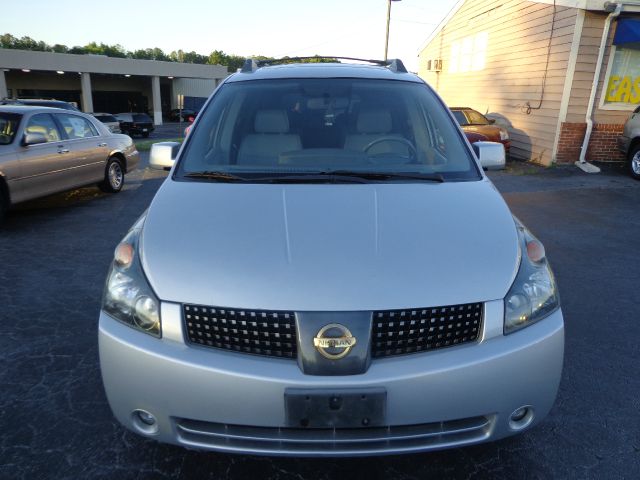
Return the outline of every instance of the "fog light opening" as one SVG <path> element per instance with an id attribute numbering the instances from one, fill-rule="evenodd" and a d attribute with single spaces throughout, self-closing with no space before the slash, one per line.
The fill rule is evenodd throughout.
<path id="1" fill-rule="evenodd" d="M 132 422 L 135 429 L 144 434 L 151 435 L 158 433 L 158 424 L 157 420 L 155 416 L 149 412 L 141 409 L 132 411 Z"/>
<path id="2" fill-rule="evenodd" d="M 522 406 L 514 411 L 510 416 L 509 421 L 509 427 L 513 430 L 521 430 L 525 428 L 531 424 L 534 418 L 534 414 L 532 406 Z"/>

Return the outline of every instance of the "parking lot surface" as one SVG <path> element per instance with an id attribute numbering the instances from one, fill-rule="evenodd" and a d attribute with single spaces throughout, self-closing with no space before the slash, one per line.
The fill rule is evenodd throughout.
<path id="1" fill-rule="evenodd" d="M 559 283 L 566 325 L 566 351 L 563 377 L 555 407 L 544 422 L 527 433 L 491 444 L 410 456 L 335 460 L 261 458 L 191 451 L 149 441 L 127 431 L 113 420 L 102 387 L 98 362 L 97 325 L 103 283 L 115 246 L 150 202 L 165 174 L 142 168 L 128 176 L 124 191 L 117 195 L 105 195 L 92 186 L 24 204 L 9 214 L 0 233 L 0 479 L 21 479 L 264 478 L 293 479 L 528 478 L 640 478 L 640 348 L 640 323 L 638 319 L 640 267 L 637 245 L 640 234 L 640 184 L 613 169 L 592 177 L 570 166 L 545 169 L 524 165 L 511 165 L 507 171 L 490 174 L 514 212 L 544 243 Z"/>

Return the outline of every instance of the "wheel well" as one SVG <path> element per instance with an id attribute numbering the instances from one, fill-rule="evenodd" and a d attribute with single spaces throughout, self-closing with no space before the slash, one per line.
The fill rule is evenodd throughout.
<path id="1" fill-rule="evenodd" d="M 6 201 L 6 206 L 8 207 L 11 203 L 9 189 L 4 176 L 0 171 L 0 197 Z"/>
<path id="2" fill-rule="evenodd" d="M 122 162 L 125 173 L 127 172 L 127 164 L 126 157 L 120 152 L 116 152 L 111 155 L 111 157 L 119 158 L 118 159 Z"/>
<path id="3" fill-rule="evenodd" d="M 631 144 L 630 142 L 628 153 L 629 153 L 638 145 L 640 145 L 640 137 L 635 137 L 637 138 L 632 139 Z"/>

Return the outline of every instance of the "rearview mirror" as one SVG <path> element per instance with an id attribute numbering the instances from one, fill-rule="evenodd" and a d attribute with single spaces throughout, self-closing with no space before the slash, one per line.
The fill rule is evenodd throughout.
<path id="1" fill-rule="evenodd" d="M 30 133 L 25 133 L 23 140 L 23 145 L 27 146 L 39 144 L 47 143 L 47 137 L 43 133 L 37 132 Z"/>
<path id="2" fill-rule="evenodd" d="M 506 159 L 504 146 L 500 143 L 496 142 L 479 141 L 472 144 L 472 146 L 478 158 L 483 169 L 490 170 L 497 170 L 505 168 Z"/>
<path id="3" fill-rule="evenodd" d="M 153 144 L 151 147 L 149 163 L 150 167 L 156 169 L 169 171 L 173 166 L 181 144 L 177 142 L 159 142 Z"/>

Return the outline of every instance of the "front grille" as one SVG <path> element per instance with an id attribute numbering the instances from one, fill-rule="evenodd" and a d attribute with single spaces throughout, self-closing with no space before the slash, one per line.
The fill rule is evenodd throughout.
<path id="1" fill-rule="evenodd" d="M 218 450 L 268 454 L 289 454 L 318 456 L 353 455 L 366 455 L 385 453 L 403 453 L 438 449 L 446 447 L 460 446 L 485 440 L 489 437 L 495 417 L 491 416 L 480 416 L 471 418 L 415 425 L 355 428 L 296 428 L 258 427 L 224 424 L 184 419 L 175 419 L 178 439 L 184 445 Z"/>
<path id="2" fill-rule="evenodd" d="M 295 319 L 294 312 L 232 309 L 184 304 L 183 309 L 183 316 L 189 341 L 204 346 L 260 355 L 289 358 L 295 358 L 297 352 Z"/>
<path id="3" fill-rule="evenodd" d="M 374 358 L 405 354 L 437 349 L 470 342 L 477 341 L 483 317 L 483 303 L 468 304 L 417 309 L 379 311 L 373 312 L 373 317 L 371 351 Z"/>

